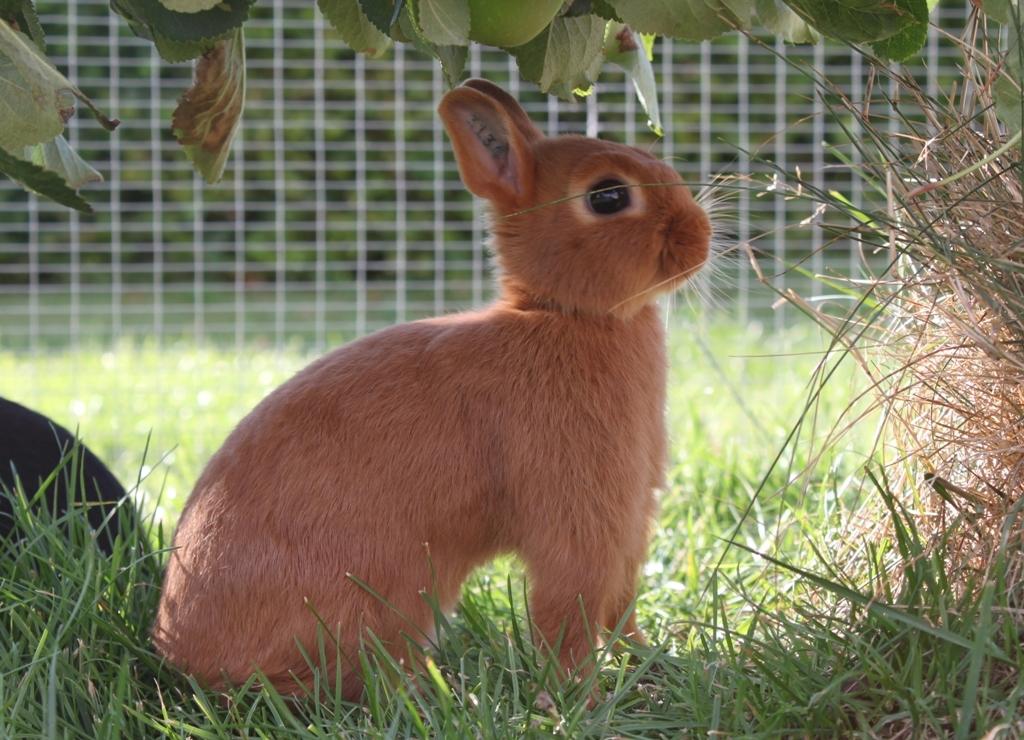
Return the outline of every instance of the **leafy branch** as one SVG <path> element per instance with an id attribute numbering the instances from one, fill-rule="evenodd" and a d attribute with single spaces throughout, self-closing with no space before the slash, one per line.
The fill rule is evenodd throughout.
<path id="1" fill-rule="evenodd" d="M 316 0 L 321 12 L 353 51 L 375 57 L 385 54 L 394 42 L 403 42 L 438 60 L 448 84 L 455 85 L 464 77 L 468 46 L 474 43 L 500 47 L 516 60 L 521 76 L 547 93 L 564 98 L 588 95 L 607 61 L 621 67 L 631 79 L 654 132 L 662 134 L 651 52 L 656 35 L 700 42 L 733 31 L 765 31 L 791 43 L 816 43 L 824 36 L 869 47 L 882 60 L 902 61 L 915 55 L 926 41 L 929 13 L 939 0 L 533 0 L 527 4 L 519 0 Z M 195 79 L 172 115 L 172 130 L 195 167 L 209 183 L 220 180 L 244 110 L 246 77 L 244 27 L 256 0 L 111 0 L 111 6 L 137 35 L 152 42 L 163 59 L 173 64 L 195 60 Z M 107 130 L 117 126 L 46 59 L 44 34 L 31 0 L 0 0 L 0 171 L 27 188 L 77 209 L 89 208 L 76 189 L 101 176 L 78 156 L 61 136 L 78 103 L 85 106 Z M 1021 21 L 1019 0 L 976 0 L 993 21 L 1011 27 L 1003 74 L 995 82 L 1000 117 L 1013 133 L 1021 130 Z"/>

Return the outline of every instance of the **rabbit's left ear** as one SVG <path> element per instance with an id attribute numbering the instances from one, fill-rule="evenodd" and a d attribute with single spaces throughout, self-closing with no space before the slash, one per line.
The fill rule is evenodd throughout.
<path id="1" fill-rule="evenodd" d="M 471 78 L 462 83 L 464 87 L 470 87 L 487 95 L 500 105 L 511 121 L 515 124 L 523 138 L 528 142 L 533 142 L 544 137 L 542 133 L 531 120 L 525 111 L 515 98 L 499 86 L 485 79 L 479 78 Z"/>
<path id="2" fill-rule="evenodd" d="M 534 161 L 530 142 L 521 127 L 495 98 L 473 87 L 463 86 L 446 93 L 439 106 L 438 111 L 452 142 L 461 176 L 467 188 L 475 194 L 488 199 L 501 209 L 512 209 L 525 205 L 532 194 L 534 173 Z"/>

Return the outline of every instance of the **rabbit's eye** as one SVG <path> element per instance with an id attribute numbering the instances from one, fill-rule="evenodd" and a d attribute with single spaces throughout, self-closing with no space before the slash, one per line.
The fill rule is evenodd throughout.
<path id="1" fill-rule="evenodd" d="M 609 215 L 619 212 L 630 205 L 630 197 L 627 187 L 620 181 L 613 179 L 606 179 L 593 185 L 587 197 L 590 208 L 594 213 L 602 215 Z"/>

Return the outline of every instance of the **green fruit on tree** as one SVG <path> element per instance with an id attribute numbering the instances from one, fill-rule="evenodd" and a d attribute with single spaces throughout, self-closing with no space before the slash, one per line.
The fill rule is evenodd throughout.
<path id="1" fill-rule="evenodd" d="M 505 48 L 520 46 L 535 38 L 553 19 L 563 4 L 562 0 L 469 0 L 471 26 L 469 35 L 472 40 L 488 45 Z"/>

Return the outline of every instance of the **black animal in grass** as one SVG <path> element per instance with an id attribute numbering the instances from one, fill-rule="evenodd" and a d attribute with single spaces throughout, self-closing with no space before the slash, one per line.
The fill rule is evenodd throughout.
<path id="1" fill-rule="evenodd" d="M 124 488 L 99 458 L 78 441 L 71 432 L 45 416 L 4 398 L 0 398 L 0 551 L 12 537 L 18 537 L 15 511 L 18 505 L 13 498 L 17 479 L 35 512 L 41 506 L 48 506 L 52 517 L 61 518 L 68 512 L 69 492 L 75 505 L 84 508 L 90 526 L 96 533 L 98 546 L 107 554 L 111 554 L 117 534 L 129 532 L 135 524 L 135 514 Z M 52 476 L 52 480 L 43 492 L 39 494 L 40 486 Z"/>

